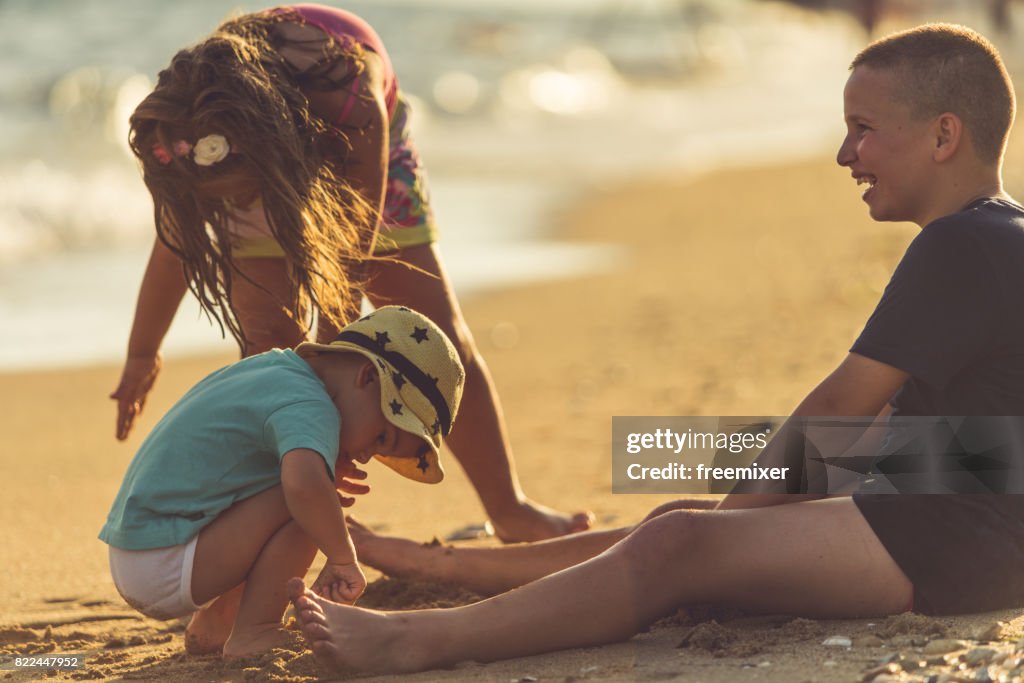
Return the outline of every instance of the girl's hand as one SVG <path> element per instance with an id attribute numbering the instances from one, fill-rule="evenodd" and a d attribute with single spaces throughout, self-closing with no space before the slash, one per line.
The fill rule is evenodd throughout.
<path id="1" fill-rule="evenodd" d="M 361 596 L 366 587 L 366 578 L 357 562 L 345 563 L 334 563 L 329 560 L 312 586 L 312 590 L 323 597 L 336 602 L 352 605 Z"/>
<path id="2" fill-rule="evenodd" d="M 119 384 L 115 391 L 110 394 L 110 398 L 118 402 L 118 411 L 116 427 L 116 436 L 118 440 L 126 439 L 132 428 L 136 417 L 142 412 L 148 393 L 152 388 L 162 366 L 162 358 L 159 352 L 151 356 L 129 356 L 125 364 Z"/>
<path id="3" fill-rule="evenodd" d="M 342 492 L 356 495 L 362 495 L 370 492 L 370 486 L 348 480 L 365 480 L 368 476 L 366 472 L 358 468 L 355 463 L 349 460 L 339 458 L 336 465 L 335 474 L 335 484 L 341 506 L 345 508 L 350 507 L 356 502 L 355 498 L 343 495 Z"/>

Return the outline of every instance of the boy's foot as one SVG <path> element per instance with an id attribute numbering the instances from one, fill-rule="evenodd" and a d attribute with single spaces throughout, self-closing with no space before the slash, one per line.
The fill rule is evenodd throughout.
<path id="1" fill-rule="evenodd" d="M 592 526 L 594 519 L 592 512 L 586 511 L 570 514 L 562 513 L 525 498 L 517 507 L 499 517 L 492 517 L 492 522 L 497 537 L 505 543 L 528 542 L 543 540 L 587 530 Z"/>
<path id="2" fill-rule="evenodd" d="M 263 653 L 277 647 L 285 647 L 292 642 L 293 636 L 279 624 L 270 624 L 262 626 L 248 628 L 243 630 L 235 629 L 223 647 L 223 658 L 232 659 Z"/>
<path id="3" fill-rule="evenodd" d="M 408 539 L 378 535 L 351 517 L 347 521 L 349 533 L 357 552 L 360 562 L 372 567 L 391 577 L 397 578 L 448 581 L 448 574 L 445 569 L 446 547 L 441 545 L 421 544 Z"/>
<path id="4" fill-rule="evenodd" d="M 288 581 L 287 592 L 295 608 L 296 619 L 317 660 L 326 668 L 333 671 L 341 670 L 403 672 L 422 670 L 430 666 L 421 648 L 411 647 L 411 639 L 407 635 L 406 618 L 396 619 L 385 613 L 335 603 L 318 596 L 306 587 L 302 579 L 293 578 Z"/>
<path id="5" fill-rule="evenodd" d="M 194 613 L 185 631 L 185 648 L 188 653 L 193 655 L 220 654 L 231 633 L 237 611 L 241 592 L 240 587 L 220 597 L 209 606 Z"/>

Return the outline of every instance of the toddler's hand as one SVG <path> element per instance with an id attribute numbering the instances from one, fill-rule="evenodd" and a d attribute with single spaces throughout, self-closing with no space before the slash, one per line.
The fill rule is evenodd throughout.
<path id="1" fill-rule="evenodd" d="M 339 603 L 352 604 L 361 596 L 366 587 L 366 579 L 358 563 L 354 562 L 345 564 L 333 563 L 329 560 L 312 586 L 312 590 L 323 597 Z"/>
<path id="2" fill-rule="evenodd" d="M 162 366 L 162 356 L 158 353 L 151 356 L 130 356 L 126 361 L 118 387 L 110 394 L 110 398 L 118 402 L 118 411 L 116 427 L 116 436 L 118 440 L 126 439 L 132 428 L 136 417 L 141 413 L 148 395 Z"/>
<path id="3" fill-rule="evenodd" d="M 336 464 L 335 477 L 335 482 L 341 506 L 346 508 L 352 506 L 355 502 L 354 498 L 342 494 L 342 492 L 357 495 L 362 495 L 370 492 L 370 486 L 349 480 L 365 480 L 368 476 L 366 472 L 359 469 L 351 460 L 339 459 Z"/>

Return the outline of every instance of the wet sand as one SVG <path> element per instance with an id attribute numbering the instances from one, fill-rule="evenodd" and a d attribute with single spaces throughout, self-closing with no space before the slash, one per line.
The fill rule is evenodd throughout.
<path id="1" fill-rule="evenodd" d="M 498 384 L 525 488 L 535 499 L 567 509 L 592 508 L 603 527 L 629 523 L 669 497 L 611 495 L 610 438 L 612 415 L 784 415 L 846 354 L 916 227 L 872 223 L 848 174 L 825 159 L 778 168 L 725 171 L 698 178 L 683 176 L 640 179 L 628 186 L 597 186 L 554 218 L 561 238 L 618 245 L 624 257 L 616 270 L 572 280 L 510 289 L 467 301 L 465 313 Z M 116 382 L 118 367 L 2 374 L 0 419 L 3 523 L 0 527 L 0 654 L 86 653 L 87 665 L 76 672 L 55 673 L 56 679 L 292 681 L 314 680 L 320 672 L 301 645 L 236 665 L 183 654 L 181 623 L 161 623 L 136 615 L 118 598 L 108 575 L 105 546 L 95 538 L 134 450 L 164 410 L 194 382 L 231 357 L 169 360 L 133 437 L 121 445 L 113 439 L 114 406 L 106 397 Z M 858 681 L 892 654 L 932 661 L 928 673 L 951 672 L 957 666 L 921 650 L 955 646 L 1012 652 L 1024 622 L 1013 612 L 946 619 L 899 617 L 887 620 L 826 622 L 693 611 L 665 621 L 627 643 L 406 676 L 400 680 L 543 680 Z M 472 489 L 450 459 L 449 478 L 438 488 L 407 483 L 380 466 L 370 465 L 372 492 L 356 505 L 354 515 L 380 530 L 426 541 L 483 519 Z M 464 602 L 472 597 L 440 586 L 396 586 L 393 582 L 375 587 L 378 603 L 393 607 Z M 0 679 L 35 680 L 41 672 L 0 672 Z M 822 645 L 830 635 L 851 638 L 853 647 Z"/>

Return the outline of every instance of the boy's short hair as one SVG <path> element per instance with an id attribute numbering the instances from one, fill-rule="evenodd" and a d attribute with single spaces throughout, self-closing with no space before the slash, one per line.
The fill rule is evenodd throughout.
<path id="1" fill-rule="evenodd" d="M 961 119 L 981 161 L 992 164 L 1000 159 L 1014 118 L 1015 100 L 1013 85 L 997 50 L 986 38 L 966 27 L 952 24 L 934 23 L 895 33 L 875 41 L 857 55 L 851 64 L 851 70 L 861 66 L 894 71 L 899 81 L 898 97 L 911 108 L 914 118 L 932 117 L 947 112 L 955 114 Z"/>

